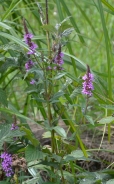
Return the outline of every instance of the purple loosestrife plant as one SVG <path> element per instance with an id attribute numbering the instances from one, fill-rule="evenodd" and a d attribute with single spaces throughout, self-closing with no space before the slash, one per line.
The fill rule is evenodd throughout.
<path id="1" fill-rule="evenodd" d="M 91 74 L 90 69 L 88 65 L 87 67 L 87 73 L 81 78 L 84 80 L 82 89 L 82 93 L 90 97 L 92 96 L 92 92 L 94 89 L 93 83 L 94 77 L 92 73 Z"/>
<path id="2" fill-rule="evenodd" d="M 10 154 L 6 152 L 2 153 L 0 157 L 1 157 L 2 161 L 2 168 L 5 173 L 5 174 L 7 177 L 11 177 L 13 175 L 12 164 L 12 158 L 11 154 Z"/>

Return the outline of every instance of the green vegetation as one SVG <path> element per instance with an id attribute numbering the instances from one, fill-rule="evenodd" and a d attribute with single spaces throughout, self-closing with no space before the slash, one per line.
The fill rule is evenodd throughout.
<path id="1" fill-rule="evenodd" d="M 113 0 L 82 0 L 78 1 L 74 0 L 70 1 L 66 0 L 39 0 L 38 2 L 34 0 L 0 0 L 0 60 L 0 147 L 1 155 L 0 178 L 0 183 L 9 184 L 76 184 L 114 184 L 113 157 L 114 150 L 108 146 L 113 142 L 113 129 L 114 117 L 113 113 L 114 107 L 113 96 L 114 98 L 113 81 L 114 76 L 113 71 L 113 60 L 114 40 L 113 29 L 114 13 Z M 38 127 L 38 133 L 32 128 L 32 124 L 37 125 L 46 133 L 42 134 Z"/>

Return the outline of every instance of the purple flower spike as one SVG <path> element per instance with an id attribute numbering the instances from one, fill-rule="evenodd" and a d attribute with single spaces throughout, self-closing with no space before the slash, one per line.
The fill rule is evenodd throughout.
<path id="1" fill-rule="evenodd" d="M 24 40 L 26 44 L 30 44 L 29 43 L 31 40 L 32 37 L 33 39 L 33 35 L 30 33 L 28 33 L 24 35 Z"/>
<path id="2" fill-rule="evenodd" d="M 33 43 L 31 39 L 33 38 L 33 34 L 31 33 L 29 33 L 28 28 L 27 28 L 25 19 L 23 20 L 25 33 L 24 36 L 24 40 L 27 45 L 28 45 L 30 50 L 29 50 L 27 54 L 29 55 L 34 54 L 35 54 L 36 50 L 37 46 L 38 47 L 34 42 Z"/>
<path id="3" fill-rule="evenodd" d="M 19 127 L 14 123 L 13 122 L 11 129 L 12 130 L 17 130 Z"/>
<path id="4" fill-rule="evenodd" d="M 90 72 L 90 69 L 88 65 L 87 68 L 88 66 L 87 70 L 87 74 L 86 74 L 81 78 L 84 80 L 82 89 L 82 93 L 89 96 L 89 97 L 92 96 L 92 90 L 94 90 L 93 82 L 94 78 L 93 74 Z"/>
<path id="5" fill-rule="evenodd" d="M 6 176 L 9 177 L 11 177 L 13 175 L 12 164 L 12 158 L 11 154 L 10 154 L 6 152 L 5 152 L 3 153 L 2 153 L 0 157 L 1 157 L 2 161 L 2 165 L 1 163 L 2 167 L 3 171 L 4 171 Z"/>
<path id="6" fill-rule="evenodd" d="M 34 54 L 36 52 L 36 48 L 39 47 L 33 42 L 31 42 L 29 46 L 30 50 L 26 53 L 29 55 Z"/>
<path id="7" fill-rule="evenodd" d="M 58 53 L 54 59 L 54 61 L 57 65 L 61 66 L 64 62 L 63 59 L 64 55 L 61 51 L 60 53 Z"/>
<path id="8" fill-rule="evenodd" d="M 33 79 L 30 81 L 30 84 L 34 85 L 36 81 Z"/>
<path id="9" fill-rule="evenodd" d="M 32 60 L 29 60 L 25 65 L 26 71 L 30 70 L 34 64 Z"/>

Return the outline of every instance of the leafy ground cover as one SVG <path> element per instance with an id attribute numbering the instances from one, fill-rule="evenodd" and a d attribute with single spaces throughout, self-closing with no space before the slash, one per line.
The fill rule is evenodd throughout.
<path id="1" fill-rule="evenodd" d="M 3 184 L 61 184 L 102 184 L 114 184 L 114 179 L 113 162 L 114 158 L 113 133 L 114 111 L 113 92 L 113 44 L 113 17 L 114 13 L 113 0 L 108 1 L 104 0 L 81 0 L 78 2 L 74 0 L 70 1 L 66 0 L 39 0 L 38 2 L 34 0 L 1 0 L 0 12 L 1 16 L 0 23 L 0 123 L 0 183 Z"/>

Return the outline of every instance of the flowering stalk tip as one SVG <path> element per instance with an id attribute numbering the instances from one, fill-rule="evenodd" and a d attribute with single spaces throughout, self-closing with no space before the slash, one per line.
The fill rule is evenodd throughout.
<path id="1" fill-rule="evenodd" d="M 87 73 L 81 78 L 84 80 L 82 89 L 82 93 L 89 96 L 89 97 L 92 96 L 92 92 L 94 89 L 93 83 L 94 77 L 92 73 L 91 74 L 90 69 L 88 65 L 87 68 Z"/>
<path id="2" fill-rule="evenodd" d="M 30 34 L 26 25 L 25 18 L 23 22 L 24 22 L 24 31 L 25 29 L 24 40 L 27 45 L 28 45 L 30 50 L 27 52 L 28 55 L 35 54 L 36 50 L 37 46 L 38 47 L 34 42 L 33 43 L 31 39 L 33 38 L 33 34 L 31 32 Z"/>
<path id="3" fill-rule="evenodd" d="M 26 64 L 25 62 L 25 67 L 26 71 L 30 70 L 34 64 L 32 60 L 29 60 Z"/>

